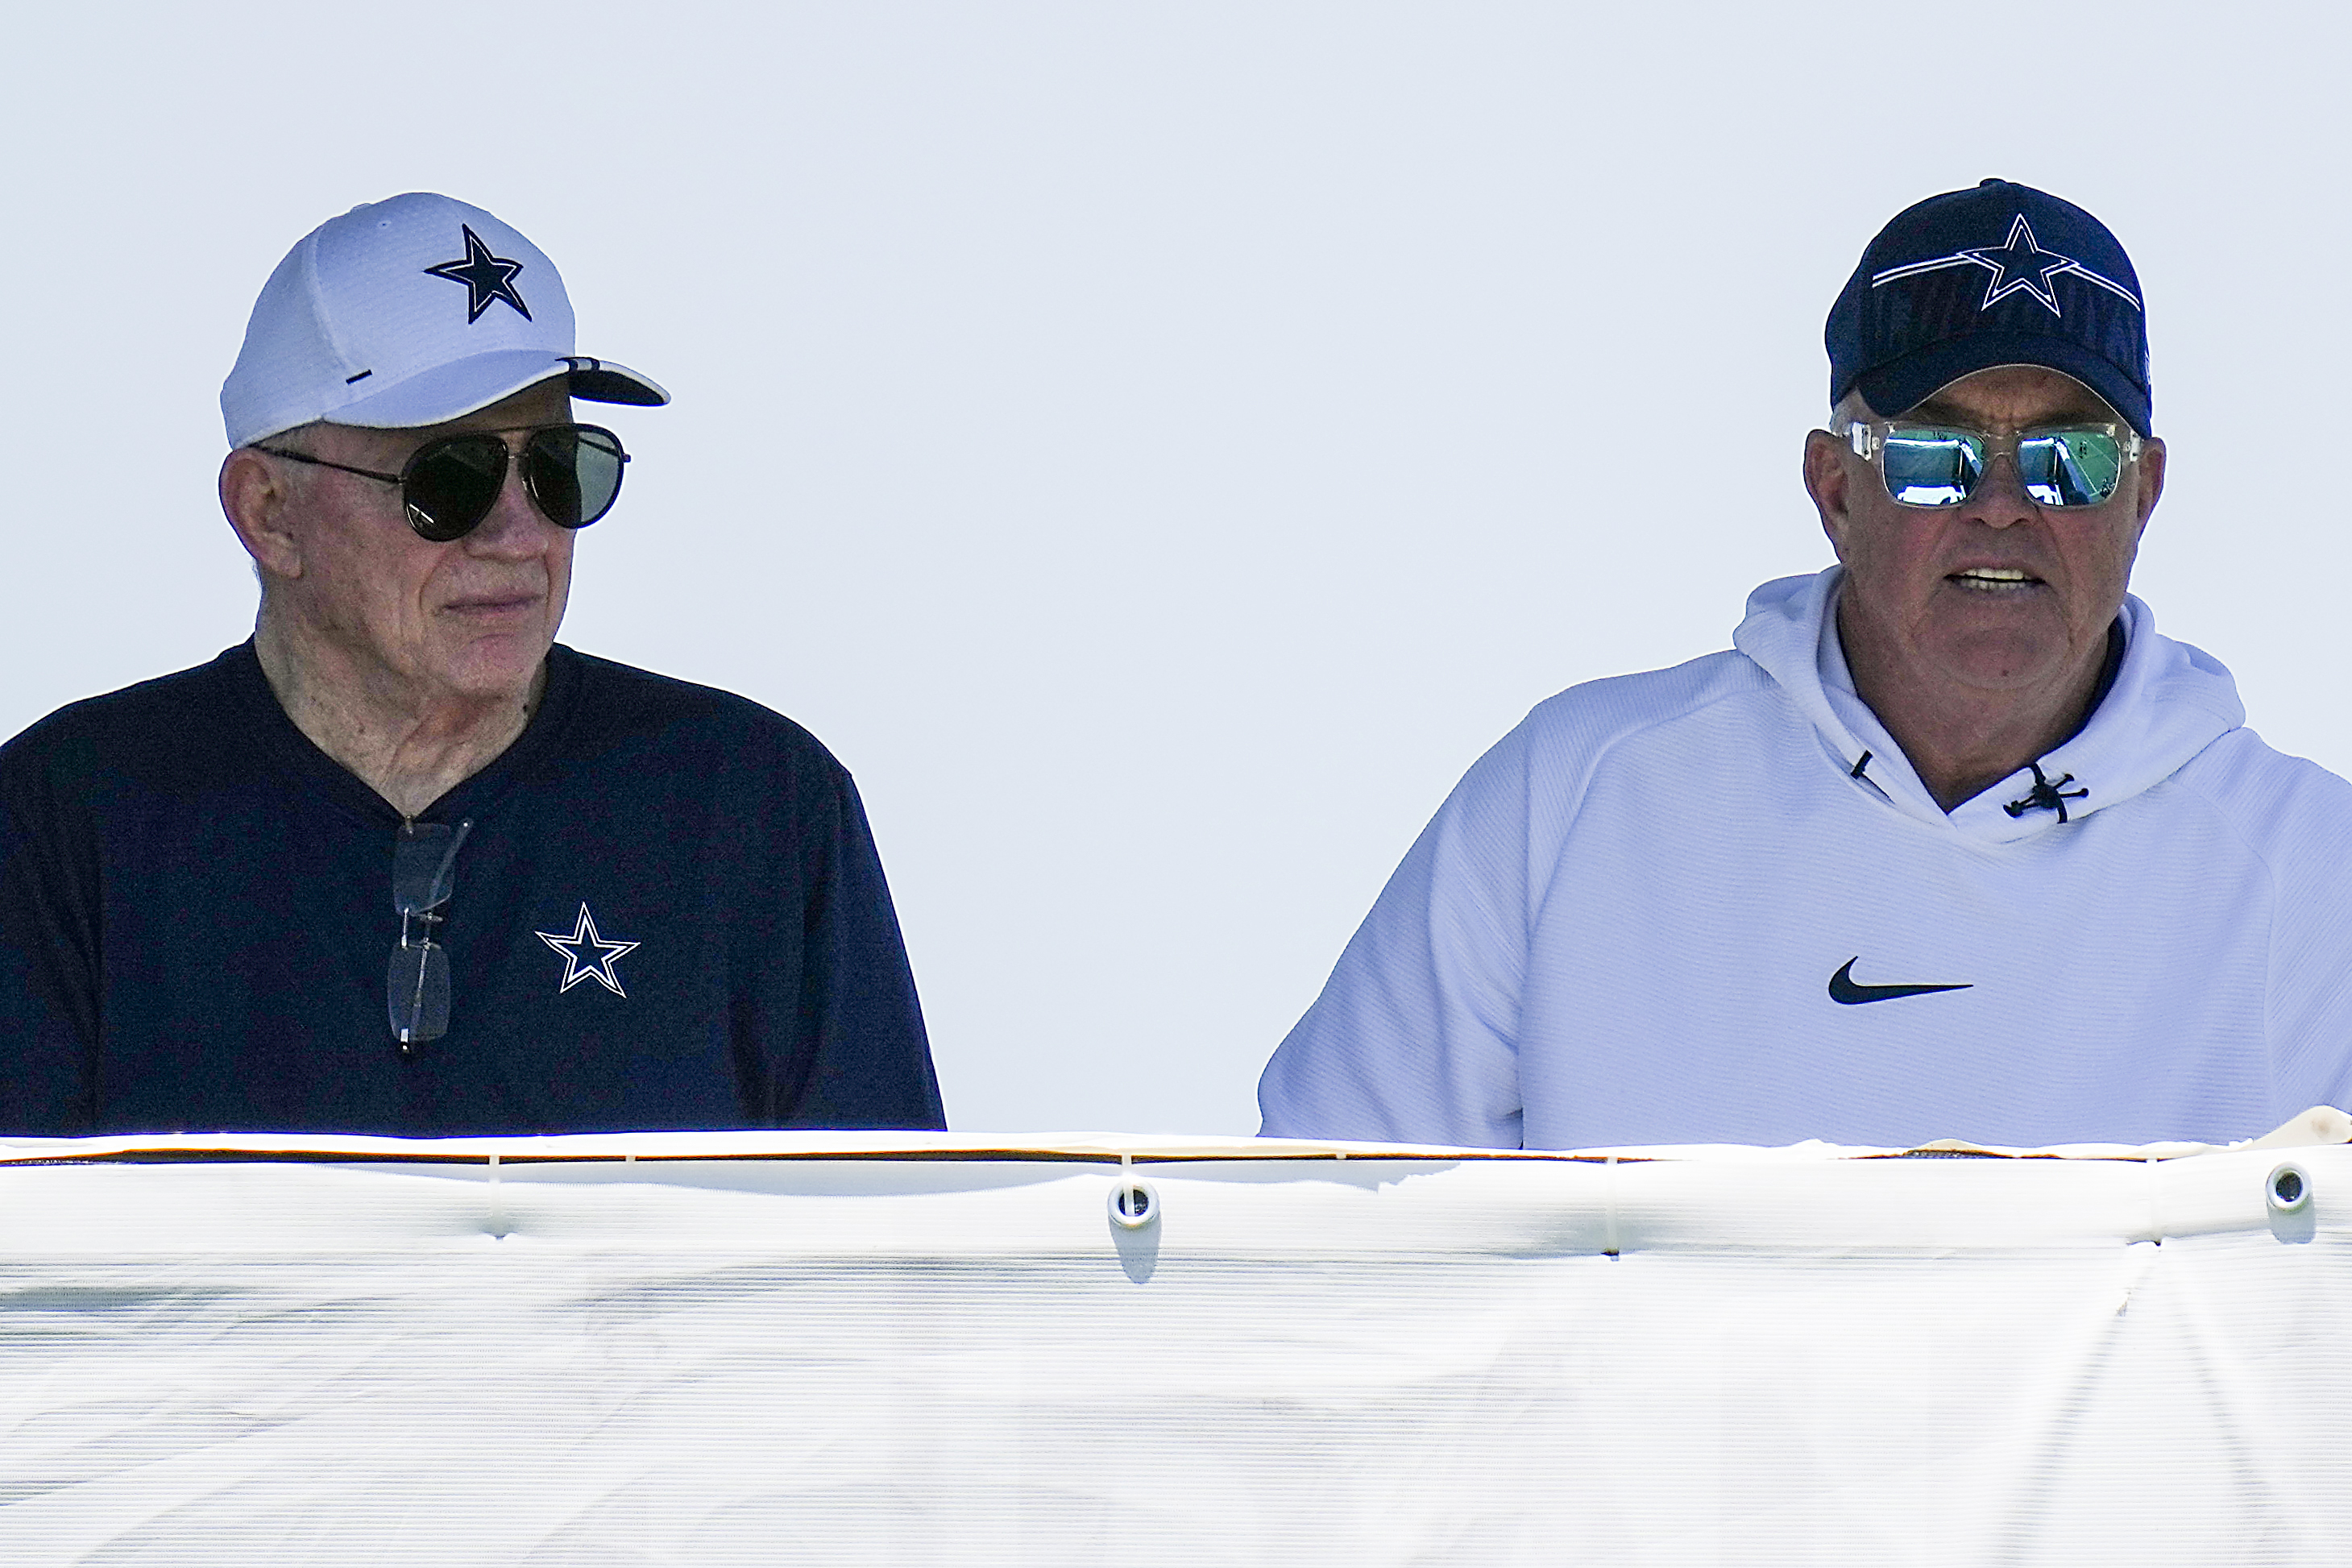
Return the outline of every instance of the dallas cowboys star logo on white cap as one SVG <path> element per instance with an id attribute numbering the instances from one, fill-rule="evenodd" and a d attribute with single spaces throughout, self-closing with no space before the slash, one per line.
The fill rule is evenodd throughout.
<path id="1" fill-rule="evenodd" d="M 1957 267 L 1978 267 L 1993 273 L 1979 310 L 1988 310 L 2011 294 L 2023 292 L 2055 316 L 2063 315 L 2053 282 L 2061 275 L 2074 276 L 2115 294 L 2139 310 L 2142 302 L 2131 290 L 2089 268 L 2076 259 L 2040 247 L 2026 216 L 2017 213 L 2006 242 L 2001 246 L 1966 248 L 1952 254 L 1888 268 L 1872 276 L 1873 289 L 1906 278 Z"/>
<path id="2" fill-rule="evenodd" d="M 593 979 L 614 994 L 625 998 L 626 994 L 614 969 L 618 960 L 642 944 L 636 942 L 603 939 L 586 903 L 580 906 L 574 928 L 569 935 L 546 931 L 535 932 L 549 947 L 564 957 L 566 967 L 558 994 L 566 993 L 583 980 Z"/>
<path id="3" fill-rule="evenodd" d="M 467 254 L 463 258 L 424 268 L 428 275 L 464 284 L 468 289 L 468 325 L 476 321 L 495 302 L 504 300 L 528 321 L 530 312 L 512 281 L 524 268 L 521 262 L 497 257 L 468 225 L 461 225 Z"/>

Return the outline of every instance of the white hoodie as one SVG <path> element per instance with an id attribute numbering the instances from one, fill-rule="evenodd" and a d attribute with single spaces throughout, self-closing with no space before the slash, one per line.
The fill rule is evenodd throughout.
<path id="1" fill-rule="evenodd" d="M 1551 1149 L 1685 1142 L 1911 1144 L 1948 1136 L 2002 1144 L 2233 1139 L 2262 1133 L 2311 1105 L 2352 1103 L 2352 785 L 2310 763 L 2274 752 L 2247 728 L 2230 673 L 2202 651 L 2159 636 L 2143 602 L 2126 601 L 2126 652 L 2112 687 L 2082 732 L 2039 761 L 2058 801 L 2023 771 L 1945 814 L 1853 689 L 1833 626 L 1839 568 L 1758 588 L 1729 653 L 1574 688 L 1544 702 L 1470 770 L 1410 851 L 1260 1083 L 1266 1134 Z"/>

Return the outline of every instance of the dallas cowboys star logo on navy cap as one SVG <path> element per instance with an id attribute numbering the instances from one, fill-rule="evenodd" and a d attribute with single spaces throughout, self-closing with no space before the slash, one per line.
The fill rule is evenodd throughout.
<path id="1" fill-rule="evenodd" d="M 466 257 L 423 269 L 429 275 L 462 284 L 468 289 L 468 325 L 474 324 L 493 303 L 504 301 L 528 321 L 531 313 L 515 287 L 514 279 L 524 268 L 522 262 L 497 257 L 468 225 L 461 225 Z"/>
<path id="2" fill-rule="evenodd" d="M 1989 179 L 1974 188 L 1934 196 L 1898 214 L 1872 242 L 1832 309 L 1825 334 L 1832 362 L 1832 404 L 1857 390 L 1880 416 L 1900 415 L 1955 379 L 1994 365 L 2032 364 L 2058 371 L 2089 385 L 2143 436 L 2151 435 L 2146 328 L 2138 283 L 2127 256 L 2106 227 L 2088 213 L 2036 188 Z"/>
<path id="3" fill-rule="evenodd" d="M 2009 295 L 2022 290 L 2054 315 L 2063 316 L 2054 280 L 2062 274 L 2073 274 L 2123 299 L 2137 310 L 2141 304 L 2136 292 L 2091 269 L 2074 258 L 2041 247 L 2024 213 L 2014 216 L 2007 239 L 1999 247 L 1980 247 L 1885 269 L 1871 277 L 1874 289 L 1920 274 L 1958 267 L 1979 267 L 1993 273 L 1978 310 L 1988 310 Z"/>

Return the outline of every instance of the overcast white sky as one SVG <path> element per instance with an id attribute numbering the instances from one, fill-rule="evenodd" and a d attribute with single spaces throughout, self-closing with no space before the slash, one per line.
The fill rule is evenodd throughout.
<path id="1" fill-rule="evenodd" d="M 2352 772 L 2338 607 L 2351 566 L 2336 384 L 2346 354 L 2345 26 L 2336 7 L 2001 5 L 1953 7 L 1306 4 L 787 4 L 58 6 L 16 14 L 0 68 L 9 556 L 0 734 L 68 700 L 205 659 L 249 632 L 255 591 L 211 493 L 223 443 L 215 399 L 261 280 L 301 233 L 360 200 L 434 188 L 489 207 L 535 238 L 566 274 L 586 352 L 640 366 L 678 395 L 671 409 L 607 413 L 637 456 L 620 510 L 583 539 L 567 642 L 747 694 L 808 724 L 856 773 L 897 893 L 953 1122 L 961 1127 L 1254 1131 L 1255 1077 L 1418 828 L 1470 760 L 1549 692 L 1723 647 L 1751 585 L 1829 561 L 1797 476 L 1801 440 L 1825 399 L 1822 315 L 1866 240 L 1901 205 L 1993 174 L 2042 185 L 2100 214 L 2131 250 L 2150 303 L 2158 427 L 2175 455 L 2136 584 L 2167 630 L 2221 657 L 2272 742 Z"/>

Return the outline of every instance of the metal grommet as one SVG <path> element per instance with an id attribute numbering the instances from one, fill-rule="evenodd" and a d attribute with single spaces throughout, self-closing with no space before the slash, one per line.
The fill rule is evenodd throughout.
<path id="1" fill-rule="evenodd" d="M 2271 1210 L 2281 1215 L 2297 1213 L 2308 1206 L 2311 1197 L 2311 1184 L 2307 1173 L 2294 1163 L 2283 1163 L 2271 1173 L 2265 1186 L 2266 1200 Z"/>
<path id="2" fill-rule="evenodd" d="M 1125 1178 L 1109 1193 L 1107 1205 L 1112 1222 L 1124 1228 L 1139 1229 L 1157 1221 L 1160 1210 L 1156 1191 L 1149 1182 L 1139 1178 Z"/>

